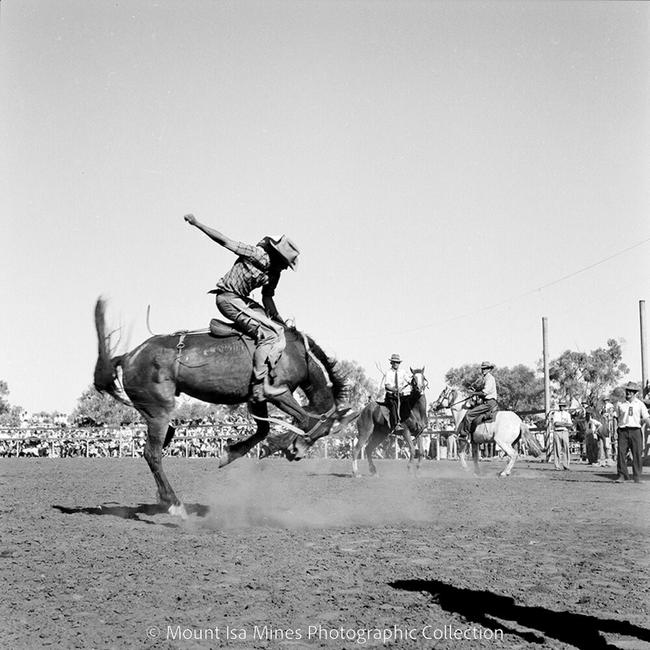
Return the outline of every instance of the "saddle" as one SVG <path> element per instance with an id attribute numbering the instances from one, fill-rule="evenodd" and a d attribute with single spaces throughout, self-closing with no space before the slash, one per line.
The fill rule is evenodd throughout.
<path id="1" fill-rule="evenodd" d="M 210 320 L 209 331 L 210 335 L 216 338 L 224 338 L 237 336 L 243 338 L 250 338 L 237 329 L 230 323 L 214 318 Z"/>
<path id="2" fill-rule="evenodd" d="M 482 444 L 488 442 L 492 442 L 494 439 L 496 424 L 496 417 L 499 411 L 497 409 L 481 415 L 472 423 L 472 429 L 470 435 L 472 441 L 477 444 Z M 462 430 L 462 422 L 458 425 Z M 456 429 L 458 434 L 460 429 Z"/>
<path id="3" fill-rule="evenodd" d="M 472 436 L 473 442 L 479 444 L 490 442 L 494 441 L 495 431 L 495 422 L 498 411 L 495 410 L 480 417 L 475 423 L 475 427 Z"/>
<path id="4" fill-rule="evenodd" d="M 375 400 L 376 405 L 378 406 L 381 414 L 384 420 L 386 425 L 390 428 L 391 420 L 389 407 L 383 401 Z M 400 408 L 399 420 L 392 432 L 395 433 L 400 433 L 403 429 L 404 425 L 404 421 L 408 418 L 408 414 L 407 414 Z"/>

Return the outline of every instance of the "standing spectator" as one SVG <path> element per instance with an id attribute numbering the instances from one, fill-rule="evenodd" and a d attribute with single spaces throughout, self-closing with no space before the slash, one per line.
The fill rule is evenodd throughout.
<path id="1" fill-rule="evenodd" d="M 632 382 L 628 382 L 625 387 L 625 400 L 617 404 L 616 413 L 618 432 L 617 484 L 629 480 L 627 465 L 627 451 L 629 446 L 632 456 L 633 479 L 635 483 L 641 483 L 642 465 L 642 436 L 641 427 L 643 423 L 650 423 L 650 419 L 647 407 L 637 396 L 640 387 Z"/>
<path id="2" fill-rule="evenodd" d="M 614 404 L 606 398 L 602 412 L 603 428 L 602 426 L 601 433 L 604 441 L 605 451 L 605 465 L 612 465 L 616 456 L 615 451 L 615 409 Z"/>
<path id="3" fill-rule="evenodd" d="M 586 456 L 588 464 L 593 465 L 600 464 L 601 454 L 600 432 L 602 428 L 602 424 L 599 420 L 595 418 L 592 410 L 586 402 L 583 403 L 585 426 L 585 434 Z"/>
<path id="4" fill-rule="evenodd" d="M 457 448 L 457 436 L 455 430 L 448 435 L 447 441 L 447 459 L 457 459 L 458 455 Z"/>
<path id="5" fill-rule="evenodd" d="M 554 460 L 555 470 L 570 470 L 569 431 L 572 427 L 572 421 L 569 412 L 565 410 L 566 405 L 566 401 L 562 399 L 558 404 L 558 410 L 552 412 L 550 419 L 550 427 L 553 437 Z"/>

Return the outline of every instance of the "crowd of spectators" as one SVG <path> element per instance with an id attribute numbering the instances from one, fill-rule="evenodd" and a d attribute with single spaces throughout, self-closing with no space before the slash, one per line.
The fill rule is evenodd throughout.
<path id="1" fill-rule="evenodd" d="M 60 425 L 7 429 L 0 429 L 0 457 L 51 458 L 87 457 L 142 457 L 147 431 L 144 425 L 115 428 L 95 427 L 73 427 Z M 211 421 L 173 422 L 176 434 L 164 452 L 170 456 L 192 458 L 219 458 L 227 445 L 249 436 L 256 426 L 251 419 L 238 413 L 233 413 L 216 422 Z M 429 428 L 423 436 L 423 457 L 429 459 L 456 457 L 447 453 L 450 444 L 448 437 L 453 426 L 450 419 L 443 416 L 433 418 Z M 325 438 L 318 442 L 310 452 L 310 456 L 326 456 L 330 458 L 350 458 L 353 439 L 349 436 Z M 408 447 L 401 436 L 390 436 L 377 451 L 380 458 L 408 458 Z M 481 445 L 481 458 L 489 458 L 498 454 L 493 444 Z M 249 455 L 257 457 L 260 451 L 256 447 Z"/>
<path id="2" fill-rule="evenodd" d="M 80 457 L 142 457 L 146 436 L 145 425 L 114 428 L 64 426 L 0 429 L 0 457 L 42 457 L 57 458 Z M 173 422 L 177 432 L 165 451 L 168 456 L 194 458 L 216 458 L 222 455 L 224 447 L 251 434 L 256 426 L 247 416 L 235 413 L 217 421 Z M 423 436 L 423 457 L 429 459 L 456 459 L 458 454 L 457 436 L 453 433 L 453 420 L 444 416 L 437 416 L 431 419 L 429 428 Z M 350 458 L 353 440 L 350 436 L 325 438 L 311 450 L 310 456 L 325 456 L 333 458 Z M 401 436 L 390 436 L 377 451 L 377 456 L 385 458 L 408 458 L 408 447 Z M 605 438 L 605 455 L 610 464 L 616 453 L 612 423 L 603 417 L 604 430 L 610 434 Z M 542 448 L 548 447 L 543 424 L 531 416 L 524 420 L 532 428 Z M 572 434 L 571 454 L 586 459 L 588 441 Z M 486 459 L 498 456 L 500 452 L 492 442 L 480 446 L 480 457 Z M 523 455 L 527 455 L 526 442 L 519 440 L 517 452 Z M 256 447 L 249 455 L 256 456 L 260 453 Z"/>

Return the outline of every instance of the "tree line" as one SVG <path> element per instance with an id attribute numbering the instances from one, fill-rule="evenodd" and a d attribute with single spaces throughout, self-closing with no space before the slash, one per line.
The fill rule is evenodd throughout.
<path id="1" fill-rule="evenodd" d="M 598 409 L 607 398 L 615 402 L 623 396 L 618 387 L 629 370 L 622 360 L 622 340 L 608 339 L 605 346 L 587 353 L 567 350 L 550 362 L 549 369 L 552 397 L 585 402 Z M 498 387 L 500 408 L 521 413 L 544 412 L 544 383 L 542 361 L 534 369 L 522 364 L 511 367 L 497 367 L 494 372 Z M 75 408 L 68 418 L 69 424 L 75 426 L 98 426 L 116 427 L 138 424 L 143 421 L 136 410 L 100 393 L 91 385 L 79 397 Z M 368 376 L 364 369 L 355 361 L 341 360 L 336 367 L 346 378 L 349 389 L 349 404 L 355 409 L 361 408 L 370 400 L 382 397 L 381 383 Z M 172 417 L 179 423 L 206 422 L 219 422 L 225 414 L 246 416 L 246 405 L 234 406 L 213 405 L 190 399 L 180 399 Z M 449 369 L 444 376 L 445 383 L 457 388 L 470 389 L 480 377 L 480 364 L 474 363 Z M 6 381 L 0 380 L 0 426 L 19 426 L 24 409 L 9 403 L 9 388 Z M 435 382 L 429 378 L 432 394 L 428 396 L 431 402 L 437 395 Z"/>

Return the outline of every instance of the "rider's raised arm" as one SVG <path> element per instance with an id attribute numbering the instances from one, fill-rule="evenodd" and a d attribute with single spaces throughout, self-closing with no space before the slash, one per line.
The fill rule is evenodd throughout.
<path id="1" fill-rule="evenodd" d="M 230 238 L 213 228 L 203 224 L 192 214 L 188 214 L 184 216 L 184 220 L 191 225 L 194 226 L 209 237 L 209 238 L 233 252 L 237 252 L 239 242 Z"/>

